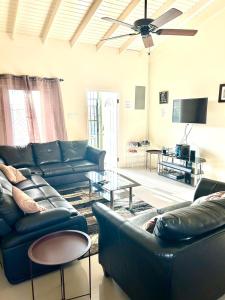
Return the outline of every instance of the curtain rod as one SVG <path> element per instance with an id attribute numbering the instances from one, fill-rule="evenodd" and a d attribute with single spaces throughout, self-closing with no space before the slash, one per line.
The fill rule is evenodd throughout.
<path id="1" fill-rule="evenodd" d="M 27 76 L 32 79 L 35 79 L 36 77 L 48 80 L 53 80 L 57 78 L 57 80 L 58 78 L 61 83 L 62 81 L 63 83 L 64 79 L 55 77 L 55 78 L 42 77 L 36 76 L 22 75 L 18 75 L 4 74 L 0 74 L 0 78 L 1 77 L 9 75 L 14 77 L 19 78 L 26 76 Z"/>

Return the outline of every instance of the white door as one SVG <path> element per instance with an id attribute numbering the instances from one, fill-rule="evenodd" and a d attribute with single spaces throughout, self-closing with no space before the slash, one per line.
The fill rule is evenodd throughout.
<path id="1" fill-rule="evenodd" d="M 88 118 L 89 140 L 89 144 L 95 147 L 106 150 L 105 168 L 109 169 L 113 169 L 117 167 L 118 155 L 117 151 L 118 143 L 118 94 L 114 92 L 88 92 Z"/>

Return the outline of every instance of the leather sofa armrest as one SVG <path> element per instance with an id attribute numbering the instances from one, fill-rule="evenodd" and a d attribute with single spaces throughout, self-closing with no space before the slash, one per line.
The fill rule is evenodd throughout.
<path id="1" fill-rule="evenodd" d="M 193 202 L 191 201 L 186 201 L 184 202 L 179 203 L 172 205 L 168 206 L 163 208 L 157 209 L 157 213 L 160 214 L 164 214 L 164 213 L 172 211 L 178 209 L 190 206 Z"/>
<path id="2" fill-rule="evenodd" d="M 104 169 L 104 160 L 106 152 L 107 151 L 102 150 L 89 146 L 87 147 L 86 158 L 92 162 L 97 163 L 99 167 L 99 171 L 105 170 Z"/>
<path id="3" fill-rule="evenodd" d="M 69 219 L 71 215 L 69 211 L 67 209 L 63 208 L 55 208 L 55 209 L 44 211 L 39 213 L 31 214 L 33 215 L 28 215 L 22 218 L 15 224 L 15 228 L 18 233 L 22 234 L 30 232 L 53 225 L 58 223 L 63 222 Z"/>
<path id="4" fill-rule="evenodd" d="M 28 168 L 19 168 L 18 170 L 21 172 L 24 177 L 29 178 L 31 177 L 31 170 Z"/>
<path id="5" fill-rule="evenodd" d="M 12 230 L 10 226 L 6 223 L 4 219 L 0 218 L 0 237 L 2 237 L 6 235 Z"/>

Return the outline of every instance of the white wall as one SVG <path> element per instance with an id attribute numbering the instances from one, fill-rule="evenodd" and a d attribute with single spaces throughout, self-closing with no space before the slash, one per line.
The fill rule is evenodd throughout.
<path id="1" fill-rule="evenodd" d="M 150 136 L 153 142 L 159 146 L 173 146 L 180 141 L 183 134 L 184 124 L 180 124 L 172 123 L 172 109 L 173 99 L 197 97 L 208 97 L 209 101 L 208 106 L 208 117 L 206 125 L 194 125 L 193 129 L 190 135 L 189 142 L 192 146 L 199 147 L 201 155 L 207 159 L 205 167 L 205 176 L 222 180 L 225 178 L 225 103 L 218 103 L 219 85 L 225 82 L 225 40 L 224 36 L 225 20 L 225 8 L 209 18 L 195 29 L 199 29 L 198 34 L 194 37 L 172 37 L 168 39 L 160 45 L 152 52 L 150 65 Z M 169 104 L 159 104 L 159 91 L 169 90 Z M 206 13 L 210 16 L 210 10 Z"/>
<path id="2" fill-rule="evenodd" d="M 133 51 L 128 51 L 123 54 L 119 55 L 117 50 L 104 47 L 97 52 L 94 46 L 82 45 L 75 45 L 72 49 L 67 42 L 54 40 L 48 40 L 44 46 L 39 39 L 25 36 L 17 36 L 13 42 L 7 35 L 1 35 L 0 40 L 0 73 L 23 74 L 49 77 L 56 76 L 64 79 L 62 85 L 62 91 L 66 123 L 68 134 L 70 139 L 80 139 L 87 138 L 87 108 L 86 93 L 90 90 L 97 90 L 118 92 L 120 96 L 119 148 L 119 152 L 122 164 L 124 160 L 127 141 L 134 139 L 144 139 L 146 131 L 146 111 L 139 111 L 125 108 L 125 101 L 130 101 L 134 106 L 135 85 L 147 85 L 147 55 L 138 53 Z"/>

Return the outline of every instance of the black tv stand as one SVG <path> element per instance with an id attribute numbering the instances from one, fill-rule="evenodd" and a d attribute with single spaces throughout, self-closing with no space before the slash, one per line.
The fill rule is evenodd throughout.
<path id="1" fill-rule="evenodd" d="M 196 157 L 194 161 L 190 161 L 189 159 L 185 159 L 177 158 L 174 153 L 166 154 L 162 153 L 161 158 L 158 163 L 158 174 L 177 181 L 194 186 L 196 186 L 201 177 L 203 173 L 202 167 L 202 163 L 206 162 L 205 158 Z"/>

